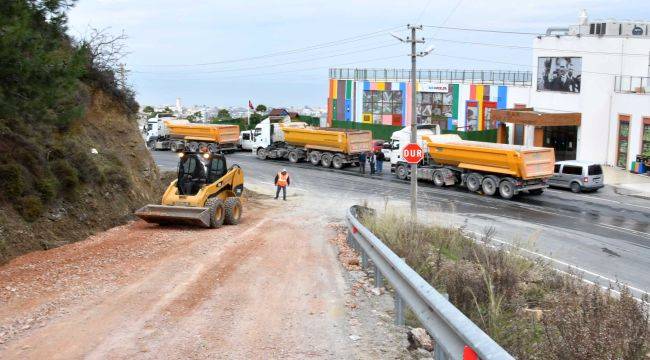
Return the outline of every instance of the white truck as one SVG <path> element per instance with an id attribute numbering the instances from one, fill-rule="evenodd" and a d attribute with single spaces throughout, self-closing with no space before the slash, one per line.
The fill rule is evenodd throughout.
<path id="1" fill-rule="evenodd" d="M 177 142 L 170 138 L 170 129 L 165 125 L 165 121 L 172 121 L 180 123 L 190 123 L 186 120 L 178 120 L 173 114 L 157 114 L 156 116 L 148 119 L 145 125 L 145 132 L 144 136 L 147 147 L 152 150 L 168 150 L 177 145 L 174 143 Z"/>
<path id="2" fill-rule="evenodd" d="M 398 164 L 403 161 L 402 156 L 403 148 L 411 142 L 411 127 L 407 126 L 402 129 L 395 132 L 392 135 L 389 143 L 390 153 L 391 173 L 394 173 Z M 435 124 L 436 125 L 417 125 L 417 142 L 425 152 L 427 147 L 425 139 L 424 141 L 422 136 L 431 135 L 439 135 L 441 132 L 439 125 Z"/>
<path id="3" fill-rule="evenodd" d="M 271 123 L 270 119 L 267 118 L 258 123 L 253 131 L 253 141 L 251 146 L 251 150 L 253 154 L 257 155 L 260 149 L 266 148 L 276 142 L 280 142 L 284 141 L 284 134 L 281 130 L 281 123 L 284 126 L 300 127 L 302 128 L 306 127 L 306 123 L 300 122 L 296 122 L 292 123 L 290 120 L 286 120 Z"/>
<path id="4" fill-rule="evenodd" d="M 254 130 L 246 130 L 240 132 L 240 135 L 238 147 L 241 151 L 242 150 L 252 151 L 253 147 L 255 141 Z"/>

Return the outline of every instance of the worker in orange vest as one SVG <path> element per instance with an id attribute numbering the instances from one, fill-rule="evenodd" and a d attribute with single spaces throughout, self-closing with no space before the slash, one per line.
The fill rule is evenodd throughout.
<path id="1" fill-rule="evenodd" d="M 282 171 L 277 174 L 275 178 L 275 185 L 277 186 L 275 199 L 278 199 L 280 191 L 282 190 L 283 194 L 283 200 L 287 201 L 286 200 L 286 187 L 290 185 L 290 178 L 288 173 L 286 169 L 282 169 Z"/>

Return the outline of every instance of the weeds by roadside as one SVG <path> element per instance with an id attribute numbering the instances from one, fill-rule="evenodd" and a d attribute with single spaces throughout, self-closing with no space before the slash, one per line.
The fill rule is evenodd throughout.
<path id="1" fill-rule="evenodd" d="M 503 247 L 495 246 L 490 242 L 494 231 L 488 229 L 480 240 L 465 234 L 461 229 L 413 224 L 408 219 L 390 213 L 363 219 L 364 224 L 423 277 L 440 291 L 448 293 L 450 301 L 514 356 L 519 359 L 643 359 L 650 348 L 650 333 L 647 303 L 637 301 L 626 288 L 620 288 L 620 295 L 612 296 L 612 291 L 603 291 L 598 285 L 589 285 L 575 277 L 557 273 L 544 262 L 531 260 Z"/>

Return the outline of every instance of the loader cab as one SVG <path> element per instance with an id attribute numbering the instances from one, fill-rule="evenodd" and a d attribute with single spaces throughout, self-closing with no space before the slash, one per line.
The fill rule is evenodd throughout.
<path id="1" fill-rule="evenodd" d="M 227 166 L 225 156 L 218 154 L 202 153 L 180 153 L 180 157 L 178 171 L 177 187 L 180 195 L 196 195 L 203 186 L 213 183 L 222 177 L 227 173 Z"/>

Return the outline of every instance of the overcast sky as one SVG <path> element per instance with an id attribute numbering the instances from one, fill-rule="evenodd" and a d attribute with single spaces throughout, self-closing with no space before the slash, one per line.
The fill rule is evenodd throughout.
<path id="1" fill-rule="evenodd" d="M 278 106 L 303 105 L 326 106 L 328 67 L 382 68 L 386 67 L 409 68 L 408 45 L 400 43 L 383 30 L 389 29 L 396 34 L 405 34 L 407 23 L 542 33 L 550 26 L 565 26 L 576 23 L 580 9 L 587 8 L 590 19 L 616 18 L 621 19 L 650 20 L 650 0 L 617 1 L 535 0 L 504 1 L 460 0 L 441 1 L 431 0 L 260 0 L 255 1 L 179 0 L 80 0 L 69 13 L 71 34 L 76 37 L 84 36 L 90 28 L 108 28 L 115 34 L 125 31 L 130 54 L 125 61 L 140 104 L 171 104 L 180 96 L 184 104 L 231 105 L 246 105 L 248 100 Z M 529 70 L 532 63 L 531 50 L 457 43 L 458 41 L 513 45 L 531 47 L 533 37 L 529 35 L 506 35 L 425 28 L 421 35 L 429 39 L 422 49 L 432 45 L 436 47 L 433 54 L 419 61 L 419 68 L 438 69 L 507 69 Z M 351 39 L 364 34 L 368 37 Z"/>

